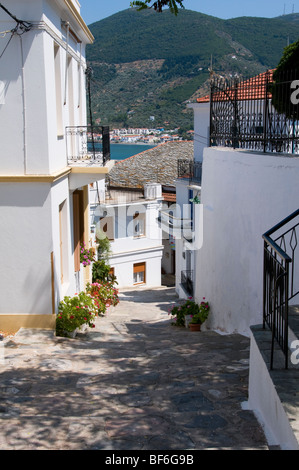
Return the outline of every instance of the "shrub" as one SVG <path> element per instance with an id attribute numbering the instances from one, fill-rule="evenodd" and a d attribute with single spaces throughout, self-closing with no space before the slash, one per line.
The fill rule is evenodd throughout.
<path id="1" fill-rule="evenodd" d="M 209 309 L 209 304 L 203 300 L 199 306 L 195 301 L 194 301 L 190 297 L 184 304 L 180 305 L 174 305 L 169 309 L 169 313 L 173 318 L 173 324 L 177 326 L 185 326 L 185 315 L 191 315 L 192 319 L 191 320 L 192 323 L 198 323 L 202 324 L 206 319 L 208 315 Z"/>
<path id="2" fill-rule="evenodd" d="M 97 310 L 97 314 L 101 315 L 105 314 L 107 310 L 111 305 L 116 306 L 119 302 L 118 294 L 118 290 L 114 286 L 113 282 L 107 281 L 109 282 L 94 282 L 91 284 L 87 284 L 86 290 L 92 297 L 96 306 Z"/>
<path id="3" fill-rule="evenodd" d="M 63 300 L 59 304 L 58 313 L 56 319 L 56 336 L 64 336 L 85 324 L 92 328 L 95 326 L 93 322 L 94 322 L 97 311 L 94 300 L 91 295 L 81 292 L 73 297 L 65 296 Z"/>

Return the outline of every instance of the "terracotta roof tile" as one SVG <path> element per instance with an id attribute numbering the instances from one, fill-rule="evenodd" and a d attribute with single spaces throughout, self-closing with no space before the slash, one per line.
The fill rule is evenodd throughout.
<path id="1" fill-rule="evenodd" d="M 271 83 L 273 79 L 273 74 L 274 70 L 270 70 L 260 74 L 256 76 L 243 81 L 239 83 L 237 88 L 228 89 L 225 93 L 221 91 L 214 93 L 213 97 L 213 101 L 226 101 L 229 99 L 237 99 L 238 101 L 247 100 L 255 100 L 264 99 L 266 95 L 266 87 L 267 83 Z M 197 99 L 197 103 L 206 103 L 210 101 L 210 95 L 205 96 Z"/>

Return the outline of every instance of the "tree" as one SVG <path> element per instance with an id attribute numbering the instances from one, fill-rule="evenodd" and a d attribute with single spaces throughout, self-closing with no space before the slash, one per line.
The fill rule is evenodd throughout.
<path id="1" fill-rule="evenodd" d="M 136 0 L 136 1 L 131 2 L 131 7 L 137 6 L 139 10 L 150 8 L 152 8 L 156 11 L 158 12 L 162 12 L 164 7 L 169 7 L 170 11 L 176 15 L 178 14 L 179 7 L 184 9 L 183 2 L 185 0 L 156 0 L 158 1 L 148 0 L 140 1 Z"/>
<path id="2" fill-rule="evenodd" d="M 276 69 L 273 74 L 273 84 L 271 84 L 270 89 L 272 96 L 272 104 L 279 113 L 284 114 L 290 119 L 298 119 L 299 115 L 299 110 L 298 99 L 293 99 L 294 95 L 296 98 L 298 94 L 299 76 L 299 39 L 298 41 L 286 47 L 282 57 Z"/>

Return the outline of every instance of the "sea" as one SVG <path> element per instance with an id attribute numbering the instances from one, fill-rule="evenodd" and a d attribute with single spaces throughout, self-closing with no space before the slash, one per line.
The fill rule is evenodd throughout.
<path id="1" fill-rule="evenodd" d="M 119 160 L 117 161 L 123 160 L 130 157 L 138 154 L 144 151 L 155 147 L 157 145 L 137 144 L 123 144 L 117 143 L 115 144 L 111 143 L 110 146 L 111 160 Z"/>

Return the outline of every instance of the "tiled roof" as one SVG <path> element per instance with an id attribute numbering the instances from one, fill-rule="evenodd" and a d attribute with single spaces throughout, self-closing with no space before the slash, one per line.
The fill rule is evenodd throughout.
<path id="1" fill-rule="evenodd" d="M 246 100 L 255 100 L 264 99 L 266 95 L 266 87 L 267 83 L 271 83 L 273 79 L 273 74 L 274 70 L 269 70 L 249 79 L 243 81 L 239 83 L 237 88 L 228 89 L 225 93 L 221 91 L 217 92 L 213 94 L 213 101 L 226 101 L 229 99 L 235 99 L 239 101 Z M 210 101 L 210 95 L 205 96 L 197 99 L 197 103 L 206 103 Z"/>
<path id="2" fill-rule="evenodd" d="M 178 175 L 178 159 L 188 159 L 193 160 L 194 152 L 194 145 L 193 141 L 175 141 L 164 143 L 136 155 L 120 161 L 115 164 L 109 174 L 109 179 L 110 185 L 114 187 L 139 188 L 143 188 L 145 184 L 153 182 L 171 186 L 174 185 L 174 181 Z"/>
<path id="3" fill-rule="evenodd" d="M 163 192 L 162 190 L 162 196 L 164 200 L 164 201 L 169 202 L 176 202 L 176 193 Z"/>

